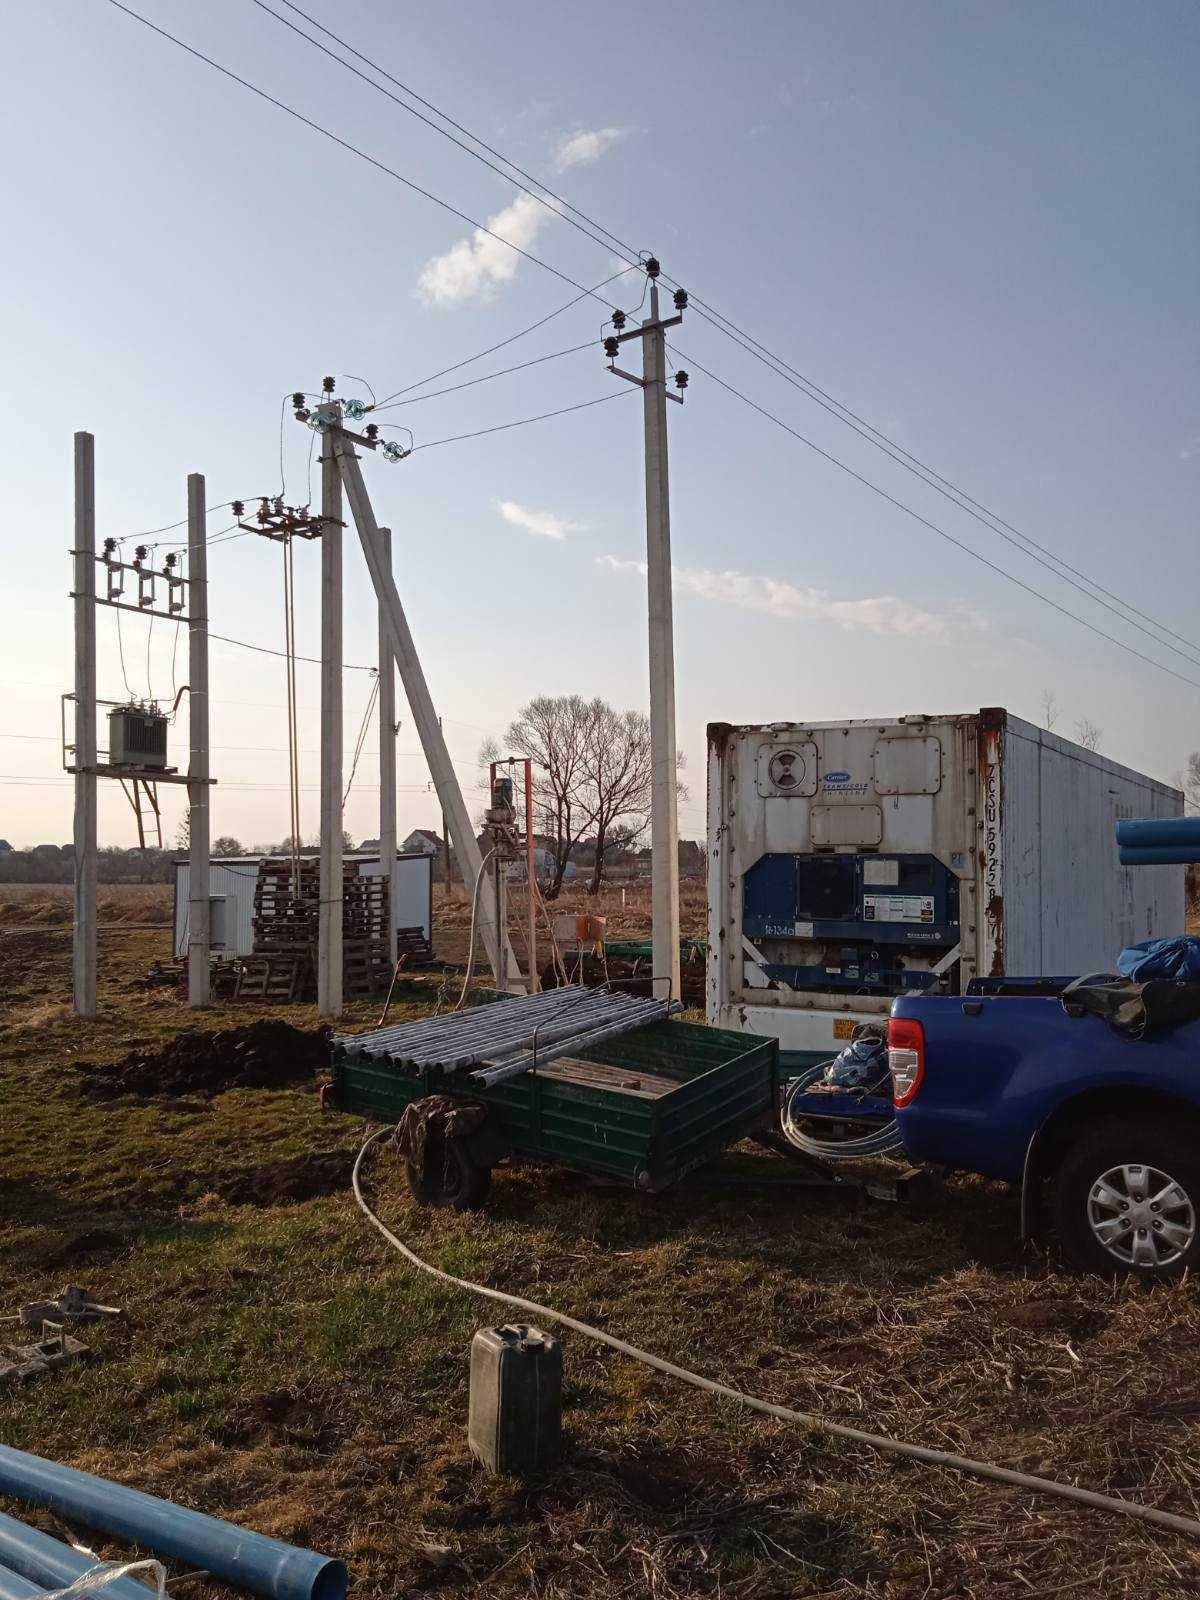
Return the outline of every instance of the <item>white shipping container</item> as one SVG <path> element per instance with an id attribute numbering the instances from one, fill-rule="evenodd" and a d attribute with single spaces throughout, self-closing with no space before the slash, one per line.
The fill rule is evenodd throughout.
<path id="1" fill-rule="evenodd" d="M 258 873 L 258 857 L 225 857 L 213 859 L 210 865 L 211 946 L 214 955 L 239 956 L 252 954 L 254 896 Z M 397 928 L 421 927 L 426 938 L 432 940 L 432 857 L 421 853 L 397 854 L 391 889 L 393 925 Z M 189 861 L 175 861 L 173 928 L 174 953 L 178 959 L 187 954 L 189 887 Z M 354 862 L 360 875 L 379 876 L 384 870 L 380 856 L 347 854 L 345 860 Z"/>
<path id="2" fill-rule="evenodd" d="M 976 976 L 1065 976 L 1112 969 L 1121 948 L 1147 938 L 1180 933 L 1184 923 L 1184 868 L 1173 866 L 1121 868 L 1114 829 L 1120 818 L 1181 816 L 1182 792 L 995 708 L 967 714 L 811 724 L 708 726 L 709 957 L 706 1013 L 714 1025 L 777 1036 L 787 1064 L 802 1065 L 832 1055 L 859 1021 L 884 1018 L 896 993 L 959 993 Z"/>

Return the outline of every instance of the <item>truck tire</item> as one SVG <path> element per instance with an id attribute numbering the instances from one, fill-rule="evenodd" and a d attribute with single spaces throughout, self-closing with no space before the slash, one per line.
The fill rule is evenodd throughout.
<path id="1" fill-rule="evenodd" d="M 450 1137 L 444 1143 L 444 1160 L 429 1161 L 423 1174 L 419 1173 L 414 1163 L 406 1161 L 406 1172 L 411 1193 L 419 1205 L 440 1209 L 451 1208 L 464 1212 L 477 1210 L 482 1206 L 490 1189 L 491 1168 L 475 1161 L 462 1138 Z"/>
<path id="2" fill-rule="evenodd" d="M 1132 1274 L 1149 1282 L 1175 1278 L 1200 1264 L 1200 1165 L 1194 1141 L 1163 1118 L 1132 1118 L 1128 1121 L 1108 1120 L 1082 1133 L 1065 1151 L 1052 1178 L 1052 1215 L 1063 1249 L 1075 1266 L 1103 1274 Z"/>

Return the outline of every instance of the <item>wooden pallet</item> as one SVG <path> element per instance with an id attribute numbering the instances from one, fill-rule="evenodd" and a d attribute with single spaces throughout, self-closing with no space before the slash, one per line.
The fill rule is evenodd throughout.
<path id="1" fill-rule="evenodd" d="M 311 987 L 312 969 L 310 957 L 306 955 L 252 955 L 243 959 L 239 972 L 235 992 L 235 998 L 281 1003 L 291 1002 L 304 998 L 305 987 Z"/>

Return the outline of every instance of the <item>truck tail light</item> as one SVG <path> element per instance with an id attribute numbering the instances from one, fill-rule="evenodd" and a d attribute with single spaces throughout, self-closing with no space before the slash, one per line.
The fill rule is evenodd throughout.
<path id="1" fill-rule="evenodd" d="M 899 1017 L 889 1019 L 888 1034 L 889 1066 L 892 1078 L 894 1105 L 899 1108 L 906 1106 L 915 1098 L 923 1080 L 925 1069 L 925 1038 L 923 1025 L 917 1020 Z"/>

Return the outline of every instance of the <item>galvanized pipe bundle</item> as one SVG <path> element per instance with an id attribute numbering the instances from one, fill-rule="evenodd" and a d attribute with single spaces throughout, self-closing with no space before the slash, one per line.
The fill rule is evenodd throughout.
<path id="1" fill-rule="evenodd" d="M 623 993 L 574 985 L 533 995 L 482 1005 L 460 1012 L 362 1034 L 336 1036 L 334 1046 L 361 1054 L 387 1058 L 405 1069 L 434 1068 L 447 1073 L 481 1066 L 471 1077 L 484 1084 L 495 1083 L 603 1040 L 659 1021 L 682 1008 L 679 1002 L 630 996 Z"/>

